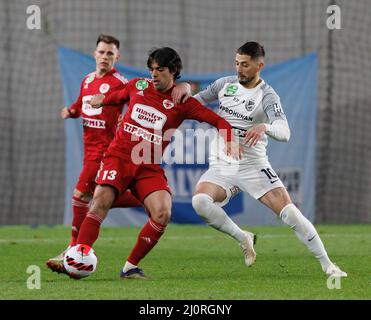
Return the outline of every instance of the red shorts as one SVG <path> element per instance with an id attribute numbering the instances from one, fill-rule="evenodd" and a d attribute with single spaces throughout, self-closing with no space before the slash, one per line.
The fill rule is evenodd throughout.
<path id="1" fill-rule="evenodd" d="M 115 156 L 105 156 L 102 161 L 102 166 L 99 170 L 96 182 L 99 185 L 109 185 L 115 188 L 119 194 L 128 189 L 130 189 L 132 193 L 137 199 L 143 203 L 144 199 L 151 193 L 155 191 L 164 190 L 168 191 L 171 194 L 170 188 L 163 170 L 158 164 L 140 164 L 138 165 L 134 164 L 127 159 L 122 159 Z"/>
<path id="2" fill-rule="evenodd" d="M 88 193 L 93 194 L 96 186 L 95 178 L 96 180 L 98 169 L 99 171 L 101 161 L 99 160 L 86 160 L 84 162 L 82 170 L 75 188 L 79 191 L 83 193 Z"/>

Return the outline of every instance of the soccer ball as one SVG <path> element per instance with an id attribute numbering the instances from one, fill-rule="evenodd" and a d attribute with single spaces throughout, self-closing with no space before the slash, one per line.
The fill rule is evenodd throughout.
<path id="1" fill-rule="evenodd" d="M 96 269 L 97 263 L 97 258 L 95 254 L 93 249 L 86 245 L 82 244 L 78 244 L 72 247 L 65 253 L 63 262 L 64 266 L 70 277 L 75 279 L 79 279 L 87 277 L 93 273 Z"/>

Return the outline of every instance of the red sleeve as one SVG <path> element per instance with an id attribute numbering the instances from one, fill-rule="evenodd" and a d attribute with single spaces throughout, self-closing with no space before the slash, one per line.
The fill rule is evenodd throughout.
<path id="1" fill-rule="evenodd" d="M 200 103 L 195 99 L 191 97 L 187 101 L 186 103 L 181 106 L 184 108 L 185 116 L 186 119 L 192 119 L 196 120 L 200 122 L 206 122 L 218 129 L 219 133 L 224 139 L 226 141 L 233 141 L 233 130 L 230 124 L 224 119 L 211 110 Z"/>
<path id="2" fill-rule="evenodd" d="M 116 91 L 112 92 L 105 97 L 102 104 L 105 105 L 118 105 L 122 106 L 130 100 L 130 89 L 132 81 L 129 81 L 125 86 L 124 88 Z"/>
<path id="3" fill-rule="evenodd" d="M 77 118 L 81 116 L 82 100 L 82 92 L 83 84 L 85 80 L 85 77 L 80 86 L 80 92 L 79 96 L 75 102 L 70 106 L 69 110 L 74 110 L 77 112 L 73 113 L 70 112 L 70 118 Z"/>

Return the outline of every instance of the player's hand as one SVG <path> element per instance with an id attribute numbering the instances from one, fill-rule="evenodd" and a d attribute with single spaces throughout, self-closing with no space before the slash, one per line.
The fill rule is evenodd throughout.
<path id="1" fill-rule="evenodd" d="M 191 87 L 189 83 L 184 82 L 177 84 L 177 86 L 173 89 L 172 94 L 172 99 L 175 104 L 183 103 L 187 101 L 189 97 L 193 96 L 192 95 L 191 91 Z"/>
<path id="2" fill-rule="evenodd" d="M 93 95 L 90 101 L 86 101 L 94 108 L 98 108 L 102 107 L 102 104 L 105 97 L 103 94 L 95 94 L 97 95 Z"/>
<path id="3" fill-rule="evenodd" d="M 230 141 L 225 144 L 225 146 L 224 151 L 226 155 L 230 156 L 234 159 L 236 160 L 240 160 L 242 157 L 243 153 L 243 149 L 241 145 L 237 142 L 233 141 Z"/>
<path id="4" fill-rule="evenodd" d="M 62 119 L 67 119 L 69 118 L 76 113 L 76 110 L 74 109 L 70 109 L 66 107 L 65 107 L 61 110 L 60 115 Z"/>
<path id="5" fill-rule="evenodd" d="M 250 128 L 246 133 L 244 138 L 243 141 L 244 144 L 247 144 L 248 147 L 252 147 L 256 145 L 257 143 L 263 136 L 266 131 L 266 127 L 264 124 L 260 124 Z"/>

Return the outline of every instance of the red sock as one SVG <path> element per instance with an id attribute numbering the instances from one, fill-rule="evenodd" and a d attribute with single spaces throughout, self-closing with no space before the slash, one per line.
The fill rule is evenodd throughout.
<path id="1" fill-rule="evenodd" d="M 135 197 L 133 195 L 130 191 L 127 190 L 119 195 L 119 196 L 113 204 L 111 208 L 126 208 L 142 206 L 142 203 Z"/>
<path id="2" fill-rule="evenodd" d="M 82 200 L 74 196 L 72 198 L 73 218 L 72 223 L 72 227 L 70 243 L 69 245 L 72 246 L 76 245 L 76 243 L 80 228 L 88 212 L 89 208 L 89 202 L 87 201 Z"/>
<path id="3" fill-rule="evenodd" d="M 97 239 L 99 234 L 100 226 L 103 220 L 97 215 L 89 211 L 81 226 L 78 237 L 77 242 L 77 244 L 85 244 L 91 247 L 92 247 L 94 243 Z"/>
<path id="4" fill-rule="evenodd" d="M 148 253 L 157 243 L 160 238 L 165 230 L 166 226 L 160 224 L 151 219 L 150 218 L 141 230 L 138 236 L 137 241 L 133 249 L 128 258 L 128 262 L 132 264 L 137 265 Z"/>

